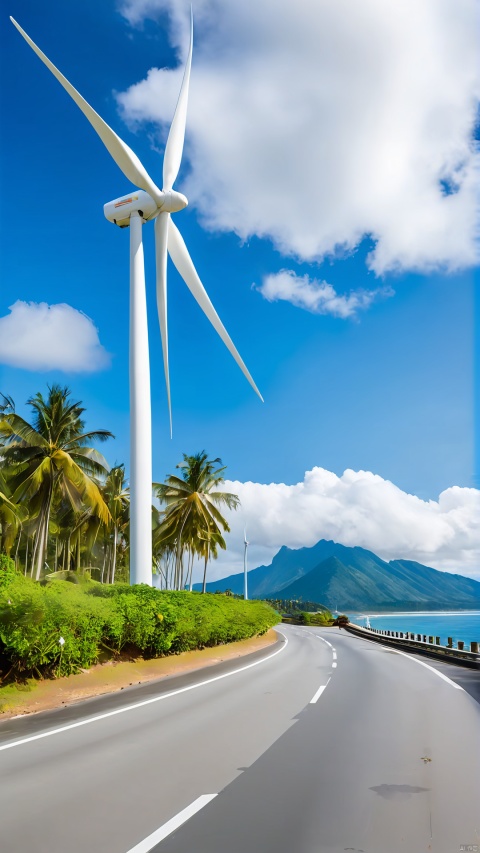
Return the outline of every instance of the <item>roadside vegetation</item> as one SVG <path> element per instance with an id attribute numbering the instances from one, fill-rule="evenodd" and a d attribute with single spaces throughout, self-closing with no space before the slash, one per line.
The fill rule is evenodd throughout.
<path id="1" fill-rule="evenodd" d="M 292 599 L 267 599 L 267 603 L 271 605 L 281 616 L 284 621 L 290 621 L 306 625 L 315 625 L 326 627 L 337 624 L 336 618 L 325 605 L 317 602 L 307 601 Z"/>
<path id="2" fill-rule="evenodd" d="M 306 625 L 313 625 L 327 627 L 336 624 L 335 617 L 328 611 L 326 610 L 315 613 L 311 612 L 301 612 L 299 615 L 299 623 Z"/>
<path id="3" fill-rule="evenodd" d="M 152 514 L 153 570 L 158 576 L 160 590 L 143 585 L 129 586 L 129 490 L 123 463 L 111 467 L 95 445 L 114 437 L 105 429 L 86 430 L 82 403 L 72 400 L 69 388 L 53 385 L 44 396 L 39 392 L 28 401 L 32 413 L 31 422 L 17 414 L 13 398 L 0 395 L 0 681 L 33 677 L 55 677 L 73 673 L 109 658 L 125 655 L 150 658 L 227 643 L 263 634 L 281 619 L 272 607 L 259 601 L 244 602 L 231 596 L 205 594 L 208 565 L 226 545 L 224 536 L 230 529 L 221 511 L 238 508 L 238 496 L 222 490 L 225 469 L 219 458 L 210 459 L 205 452 L 183 456 L 178 475 L 168 475 L 164 483 L 152 483 Z M 194 560 L 201 561 L 204 594 L 191 591 Z"/>
<path id="4" fill-rule="evenodd" d="M 130 586 L 126 584 L 104 585 L 84 578 L 79 584 L 52 580 L 40 584 L 18 574 L 10 557 L 0 557 L 0 669 L 5 680 L 33 675 L 39 677 L 55 677 L 76 672 L 93 664 L 126 653 L 130 656 L 157 657 L 231 642 L 262 634 L 280 621 L 278 614 L 266 604 L 258 601 L 245 602 L 228 596 L 174 591 L 161 591 L 142 585 Z"/>

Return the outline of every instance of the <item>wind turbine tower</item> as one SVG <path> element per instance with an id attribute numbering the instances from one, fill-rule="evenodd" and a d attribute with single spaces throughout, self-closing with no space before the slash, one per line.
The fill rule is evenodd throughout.
<path id="1" fill-rule="evenodd" d="M 171 216 L 187 207 L 187 197 L 173 189 L 182 161 L 193 45 L 193 17 L 191 13 L 189 49 L 178 100 L 164 152 L 162 189 L 158 188 L 134 152 L 103 120 L 14 20 L 9 18 L 21 35 L 74 101 L 98 135 L 121 172 L 136 189 L 104 205 L 105 218 L 120 228 L 130 228 L 130 354 L 129 362 L 130 404 L 130 582 L 152 585 L 152 454 L 150 372 L 145 277 L 142 229 L 145 222 L 154 221 L 156 262 L 156 290 L 171 434 L 172 425 L 168 354 L 167 298 L 167 253 L 192 294 L 228 349 L 256 393 L 263 400 L 259 391 L 212 304 L 198 275 L 183 239 Z"/>
<path id="2" fill-rule="evenodd" d="M 244 530 L 244 600 L 248 600 L 248 581 L 247 577 L 248 573 L 247 562 L 247 552 L 249 543 L 246 537 L 246 527 Z"/>

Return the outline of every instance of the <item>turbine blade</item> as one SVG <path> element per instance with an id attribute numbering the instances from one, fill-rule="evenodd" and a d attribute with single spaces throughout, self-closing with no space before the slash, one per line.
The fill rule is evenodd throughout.
<path id="1" fill-rule="evenodd" d="M 191 9 L 190 34 L 190 44 L 182 83 L 174 115 L 167 140 L 164 156 L 163 169 L 163 189 L 168 190 L 172 189 L 180 168 L 184 143 L 191 66 L 193 45 L 193 13 Z"/>
<path id="2" fill-rule="evenodd" d="M 170 433 L 172 438 L 172 417 L 169 372 L 168 349 L 167 299 L 167 243 L 169 226 L 170 214 L 160 212 L 154 222 L 155 232 L 156 272 L 156 285 L 158 314 L 161 334 L 164 365 L 165 376 L 170 423 Z"/>
<path id="3" fill-rule="evenodd" d="M 230 352 L 252 387 L 263 402 L 263 398 L 221 321 L 206 292 L 199 278 L 184 241 L 178 229 L 170 218 L 168 234 L 168 251 L 175 266 L 201 308 Z"/>
<path id="4" fill-rule="evenodd" d="M 114 132 L 61 73 L 30 38 L 14 19 L 10 17 L 12 23 L 37 55 L 52 73 L 84 114 L 102 141 L 117 165 L 130 182 L 149 193 L 159 206 L 162 204 L 163 197 L 161 192 L 151 179 L 139 159 L 126 143 Z"/>

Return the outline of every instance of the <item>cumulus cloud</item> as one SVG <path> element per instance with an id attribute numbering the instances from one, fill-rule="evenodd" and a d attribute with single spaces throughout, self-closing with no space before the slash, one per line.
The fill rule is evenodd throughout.
<path id="1" fill-rule="evenodd" d="M 478 183 L 480 156 L 473 140 L 480 90 L 480 67 L 478 63 L 478 0 L 357 0 L 297 0 L 264 0 L 260 3 L 246 3 L 242 0 L 196 0 L 194 7 L 196 34 L 187 133 L 190 170 L 183 187 L 209 229 L 234 231 L 245 240 L 251 235 L 270 238 L 282 253 L 313 262 L 339 250 L 353 250 L 366 235 L 374 242 L 367 265 L 379 275 L 394 270 L 456 269 L 478 261 Z M 151 69 L 147 77 L 117 96 L 121 113 L 130 123 L 155 122 L 163 139 L 171 119 L 182 72 L 178 69 Z M 181 64 L 186 52 L 190 0 L 123 0 L 119 6 L 132 25 L 140 25 L 145 17 L 158 18 L 168 29 Z"/>
<path id="2" fill-rule="evenodd" d="M 67 304 L 49 305 L 45 303 L 24 302 L 19 300 L 9 308 L 10 313 L 0 318 L 0 363 L 33 371 L 60 370 L 64 372 L 93 372 L 109 366 L 110 356 L 99 341 L 98 331 L 89 317 Z"/>
<path id="3" fill-rule="evenodd" d="M 243 536 L 246 523 L 249 543 L 249 568 L 268 563 L 283 544 L 291 548 L 309 547 L 323 538 L 348 546 L 360 546 L 373 551 L 385 560 L 405 558 L 444 570 L 480 578 L 480 491 L 472 488 L 451 487 L 440 494 L 438 500 L 425 501 L 400 489 L 391 482 L 370 472 L 346 470 L 341 477 L 318 466 L 306 473 L 303 481 L 294 485 L 228 481 L 225 489 L 240 496 L 241 509 L 228 515 L 231 531 L 227 543 L 228 548 L 210 567 L 208 576 L 212 579 L 243 571 Z"/>
<path id="4" fill-rule="evenodd" d="M 347 294 L 340 294 L 336 292 L 333 286 L 325 281 L 311 279 L 308 275 L 298 276 L 291 270 L 282 270 L 278 273 L 268 275 L 264 277 L 261 285 L 256 288 L 266 300 L 271 302 L 280 300 L 289 302 L 295 306 L 316 314 L 327 314 L 344 319 L 355 317 L 359 311 L 368 309 L 371 304 L 378 299 L 393 296 L 394 292 L 391 288 L 385 287 L 372 290 L 363 290 L 351 291 Z"/>

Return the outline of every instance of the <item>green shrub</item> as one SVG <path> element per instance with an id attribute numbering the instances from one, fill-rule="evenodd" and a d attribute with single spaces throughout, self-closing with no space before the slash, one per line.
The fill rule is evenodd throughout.
<path id="1" fill-rule="evenodd" d="M 108 625 L 110 633 L 120 632 L 120 624 L 115 610 L 106 602 L 87 597 L 76 585 L 53 583 L 45 587 L 28 579 L 20 578 L 0 593 L 0 648 L 2 653 L 19 672 L 34 672 L 38 675 L 45 674 L 69 674 L 91 665 L 97 660 Z M 60 636 L 64 638 L 64 646 L 60 646 Z"/>
<path id="2" fill-rule="evenodd" d="M 299 621 L 303 624 L 307 625 L 326 626 L 330 626 L 333 622 L 333 615 L 327 610 L 318 613 L 306 612 L 301 612 L 299 615 Z"/>
<path id="3" fill-rule="evenodd" d="M 146 657 L 153 657 L 240 640 L 263 633 L 279 621 L 279 616 L 270 606 L 258 601 L 246 602 L 230 597 L 196 593 L 160 591 L 144 585 L 131 586 L 125 585 L 103 586 L 93 581 L 87 581 L 77 585 L 56 580 L 43 586 L 17 574 L 7 587 L 0 587 L 0 655 L 18 672 L 57 676 L 74 672 L 93 665 L 104 648 L 116 654 L 126 647 L 133 648 Z M 59 637 L 65 641 L 62 648 Z"/>
<path id="4" fill-rule="evenodd" d="M 0 553 L 0 587 L 4 587 L 10 584 L 18 576 L 15 568 L 15 564 L 12 558 L 3 553 Z"/>

